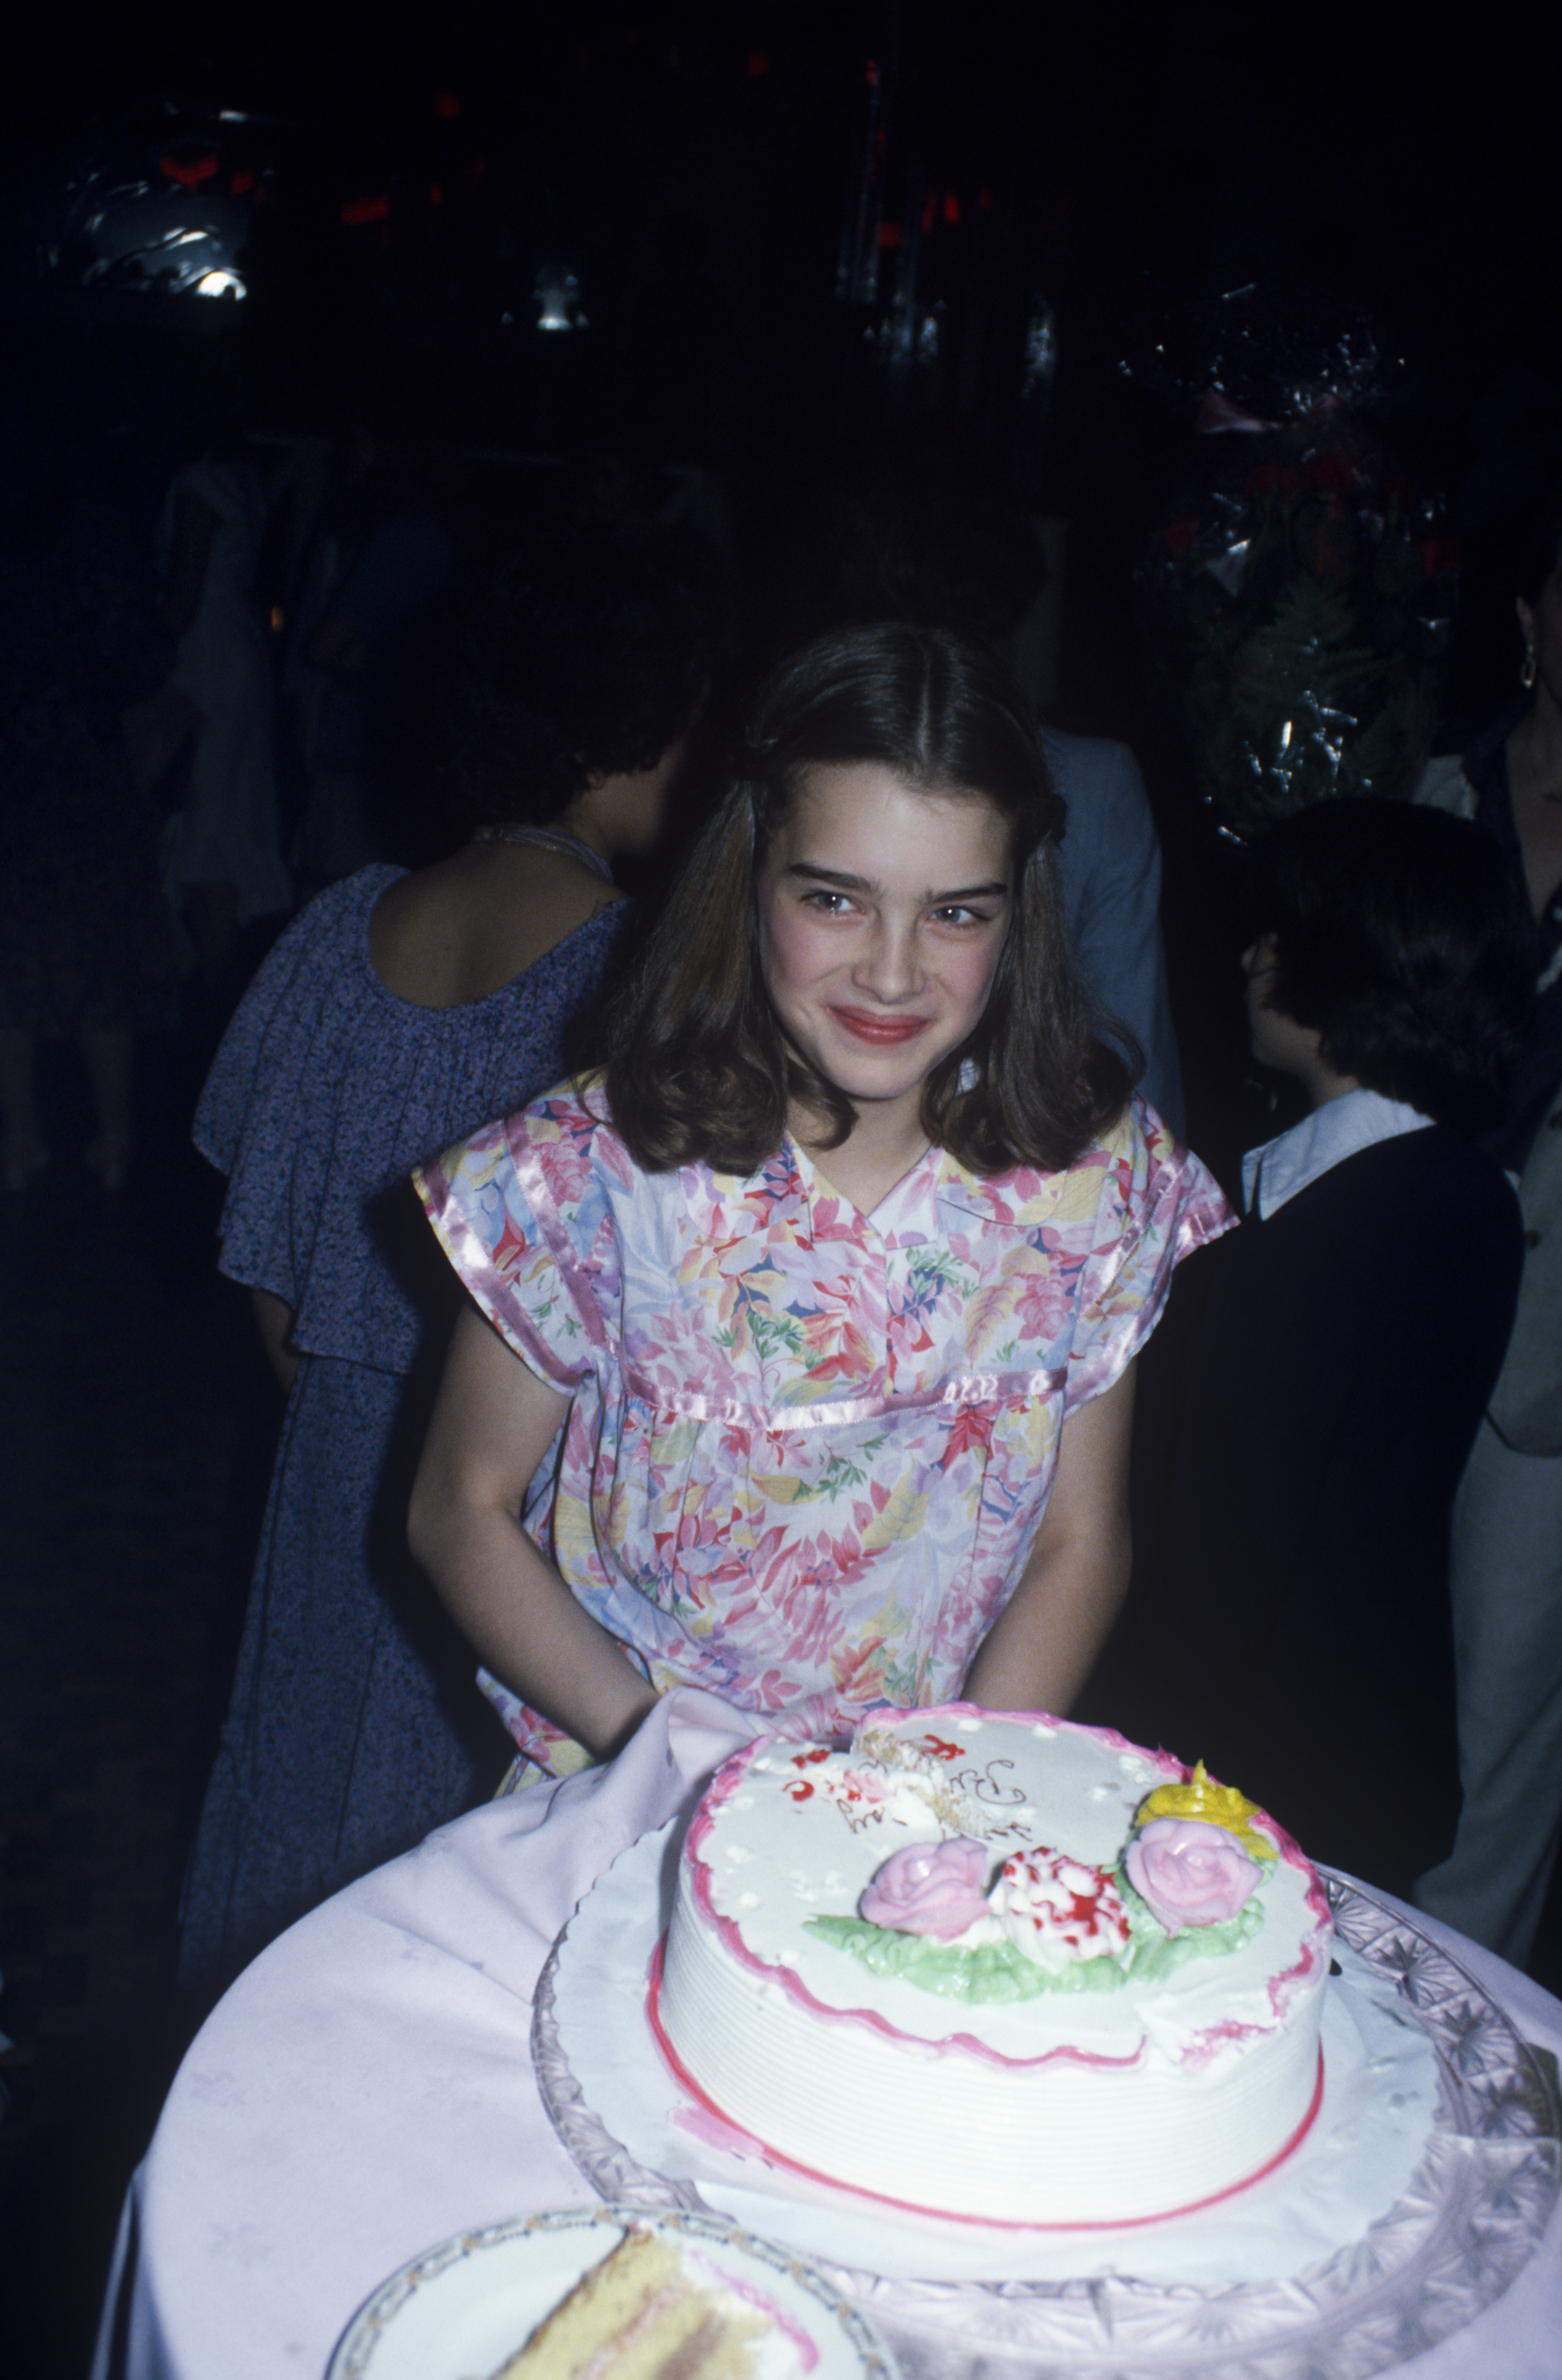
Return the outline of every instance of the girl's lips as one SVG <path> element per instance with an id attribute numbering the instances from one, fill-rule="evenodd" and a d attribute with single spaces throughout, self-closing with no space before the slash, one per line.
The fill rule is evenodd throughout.
<path id="1" fill-rule="evenodd" d="M 899 1046 L 912 1040 L 926 1029 L 931 1021 L 928 1017 L 917 1014 L 890 1014 L 831 1006 L 829 1014 L 842 1028 L 862 1041 L 880 1047 Z"/>

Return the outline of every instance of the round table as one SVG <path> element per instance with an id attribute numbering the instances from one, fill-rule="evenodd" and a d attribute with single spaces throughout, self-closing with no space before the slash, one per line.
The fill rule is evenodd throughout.
<path id="1" fill-rule="evenodd" d="M 483 1807 L 348 1888 L 291 1929 L 238 1979 L 191 2046 L 127 2199 L 92 2380 L 319 2380 L 354 2310 L 398 2266 L 441 2239 L 535 2208 L 588 2204 L 593 2192 L 557 2138 L 532 2076 L 533 1993 L 554 1940 L 584 1892 L 627 1844 L 688 1805 L 714 1767 L 759 1729 L 709 1695 L 684 1689 L 663 1699 L 612 1765 Z M 1540 2247 L 1508 2289 L 1475 2321 L 1402 2367 L 1419 2380 L 1555 2380 L 1562 2357 L 1562 2212 L 1555 2208 Z M 1407 1923 L 1453 1952 L 1532 2046 L 1562 2055 L 1562 2004 L 1489 1953 L 1407 1910 Z"/>

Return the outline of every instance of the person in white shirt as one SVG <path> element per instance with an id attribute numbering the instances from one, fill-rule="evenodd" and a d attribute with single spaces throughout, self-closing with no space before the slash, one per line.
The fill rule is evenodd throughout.
<path id="1" fill-rule="evenodd" d="M 1159 1742 L 1259 1800 L 1314 1856 L 1400 1894 L 1451 1840 L 1459 1798 L 1447 1556 L 1449 1507 L 1510 1329 L 1522 1252 L 1520 1212 L 1509 1182 L 1471 1136 L 1495 1116 L 1526 1008 L 1526 930 L 1495 849 L 1464 822 L 1403 804 L 1339 800 L 1274 829 L 1254 853 L 1254 940 L 1244 957 L 1253 1054 L 1302 1085 L 1310 1112 L 1244 1161 L 1247 1221 L 1191 1266 L 1145 1386 L 1137 1431 L 1134 1582 L 1109 1657 L 1082 1708 L 1140 1741 Z"/>

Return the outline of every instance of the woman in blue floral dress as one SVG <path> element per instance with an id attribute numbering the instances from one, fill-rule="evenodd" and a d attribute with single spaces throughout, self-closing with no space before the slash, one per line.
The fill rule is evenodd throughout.
<path id="1" fill-rule="evenodd" d="M 483 823 L 452 856 L 414 873 L 378 864 L 327 890 L 289 928 L 263 966 L 224 1038 L 195 1120 L 197 1146 L 231 1177 L 222 1224 L 221 1268 L 250 1289 L 261 1335 L 289 1395 L 230 1706 L 185 1888 L 180 1974 L 198 1988 L 220 1984 L 303 1911 L 469 1806 L 501 1774 L 503 1738 L 473 1688 L 470 1656 L 406 1548 L 405 1510 L 427 1401 L 422 1380 L 437 1371 L 453 1303 L 406 1185 L 416 1160 L 558 1077 L 623 946 L 627 908 L 611 884 L 609 859 L 656 836 L 708 670 L 703 625 L 683 589 L 652 560 L 598 537 L 542 546 L 466 616 L 448 698 L 453 792 Z"/>

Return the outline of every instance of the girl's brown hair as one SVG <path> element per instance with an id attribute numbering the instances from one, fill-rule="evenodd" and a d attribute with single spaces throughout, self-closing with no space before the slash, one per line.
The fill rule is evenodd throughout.
<path id="1" fill-rule="evenodd" d="M 698 1160 L 738 1174 L 752 1172 L 781 1144 L 791 1099 L 832 1118 L 831 1148 L 848 1136 L 855 1112 L 838 1087 L 815 1075 L 784 1038 L 765 989 L 759 955 L 756 888 L 770 838 L 811 768 L 868 761 L 884 764 L 916 790 L 988 800 L 1008 824 L 1014 896 L 1010 925 L 984 1014 L 970 1037 L 932 1069 L 921 1092 L 923 1130 L 971 1171 L 991 1176 L 1021 1163 L 1061 1171 L 1120 1116 L 1133 1076 L 1123 1056 L 1096 1034 L 1097 1013 L 1070 950 L 1054 856 L 1065 821 L 1022 695 L 997 659 L 951 633 L 897 623 L 838 632 L 819 638 L 776 668 L 757 699 L 733 784 L 691 854 L 613 1020 L 606 1087 L 615 1123 L 636 1161 L 651 1172 Z"/>

